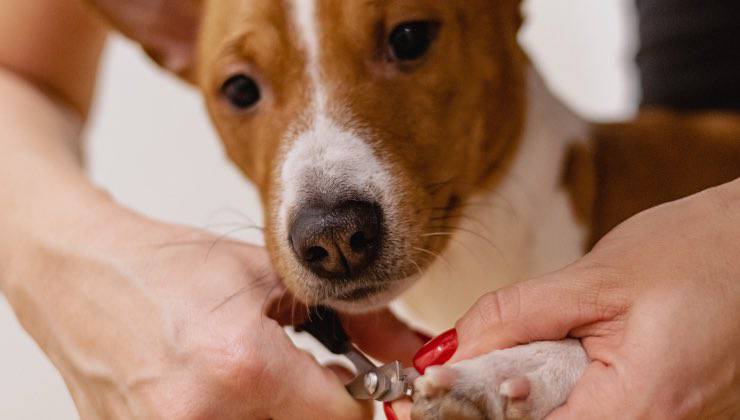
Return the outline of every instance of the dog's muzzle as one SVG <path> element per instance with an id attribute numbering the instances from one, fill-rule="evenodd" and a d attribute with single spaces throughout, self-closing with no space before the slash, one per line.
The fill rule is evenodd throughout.
<path id="1" fill-rule="evenodd" d="M 289 226 L 289 240 L 296 258 L 301 264 L 323 280 L 355 280 L 368 270 L 378 258 L 383 241 L 383 215 L 380 206 L 372 202 L 348 200 L 333 204 L 310 204 L 298 209 Z"/>

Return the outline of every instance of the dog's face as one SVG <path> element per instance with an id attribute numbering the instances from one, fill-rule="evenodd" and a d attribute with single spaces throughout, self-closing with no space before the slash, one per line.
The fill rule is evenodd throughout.
<path id="1" fill-rule="evenodd" d="M 264 205 L 266 241 L 278 271 L 295 294 L 307 302 L 329 304 L 347 310 L 368 309 L 385 303 L 405 289 L 445 246 L 463 202 L 475 190 L 489 185 L 504 170 L 522 124 L 524 60 L 516 41 L 519 18 L 517 0 L 212 0 L 197 4 L 198 32 L 193 36 L 197 46 L 184 55 L 190 32 L 180 31 L 151 51 L 165 64 L 176 68 L 202 89 L 210 113 L 230 157 L 259 188 Z M 183 16 L 195 13 L 190 11 L 164 14 Z M 178 2 L 158 1 L 176 9 Z"/>

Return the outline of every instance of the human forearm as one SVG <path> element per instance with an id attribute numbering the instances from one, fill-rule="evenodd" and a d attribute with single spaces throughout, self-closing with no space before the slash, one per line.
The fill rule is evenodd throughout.
<path id="1" fill-rule="evenodd" d="M 105 206 L 109 200 L 88 181 L 82 168 L 78 141 L 82 127 L 82 120 L 62 103 L 55 102 L 28 83 L 11 73 L 0 70 L 0 89 L 3 93 L 0 103 L 0 125 L 3 131 L 0 141 L 0 202 L 4 204 L 0 215 L 0 252 L 0 287 L 5 289 L 12 277 L 9 269 L 11 262 L 23 258 L 22 252 L 28 248 L 29 243 L 38 240 L 64 237 L 77 222 L 90 222 L 93 209 L 99 206 Z"/>
<path id="2" fill-rule="evenodd" d="M 87 11 L 80 0 L 9 0 L 4 8 L 0 9 L 0 133 L 0 202 L 3 206 L 0 217 L 0 290 L 7 287 L 10 262 L 24 257 L 18 255 L 36 235 L 63 235 L 66 227 L 74 226 L 73 221 L 89 213 L 89 207 L 101 197 L 85 178 L 80 163 L 80 131 L 90 106 L 100 56 L 106 36 L 106 28 Z"/>

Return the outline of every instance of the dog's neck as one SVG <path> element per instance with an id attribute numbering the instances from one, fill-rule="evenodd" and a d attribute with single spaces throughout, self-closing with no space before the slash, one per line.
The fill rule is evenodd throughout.
<path id="1" fill-rule="evenodd" d="M 529 69 L 527 84 L 527 105 L 524 131 L 508 171 L 492 190 L 473 196 L 463 207 L 463 214 L 446 250 L 427 270 L 415 286 L 402 297 L 403 308 L 435 331 L 448 328 L 483 294 L 524 278 L 548 272 L 569 263 L 582 255 L 588 234 L 586 226 L 579 222 L 569 194 L 562 182 L 568 151 L 574 143 L 585 142 L 587 134 L 587 124 L 570 111 L 549 92 L 544 82 L 534 69 Z"/>

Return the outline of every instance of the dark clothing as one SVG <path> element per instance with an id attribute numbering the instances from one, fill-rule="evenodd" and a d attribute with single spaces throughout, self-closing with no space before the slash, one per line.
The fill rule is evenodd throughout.
<path id="1" fill-rule="evenodd" d="M 642 105 L 655 105 L 684 111 L 720 109 L 740 110 L 740 0 L 636 0 L 639 16 L 639 31 L 641 46 L 636 60 L 640 70 L 643 95 Z"/>

